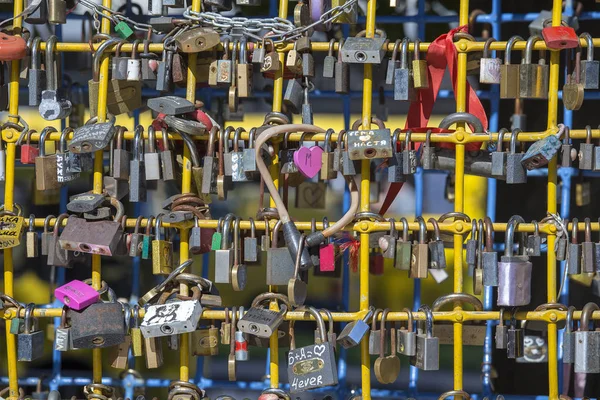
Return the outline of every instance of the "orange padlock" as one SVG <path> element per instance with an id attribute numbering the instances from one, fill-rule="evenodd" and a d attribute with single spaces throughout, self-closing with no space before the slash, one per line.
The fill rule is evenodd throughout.
<path id="1" fill-rule="evenodd" d="M 4 62 L 23 59 L 26 55 L 27 51 L 27 46 L 26 41 L 22 38 L 17 36 L 13 36 L 0 32 L 0 61 Z"/>
<path id="2" fill-rule="evenodd" d="M 561 21 L 563 25 L 559 26 L 552 26 L 544 27 L 542 31 L 543 38 L 548 48 L 557 50 L 571 48 L 576 48 L 579 44 L 579 39 L 575 31 L 572 27 L 566 25 L 565 21 Z M 547 20 L 544 25 L 551 21 Z"/>

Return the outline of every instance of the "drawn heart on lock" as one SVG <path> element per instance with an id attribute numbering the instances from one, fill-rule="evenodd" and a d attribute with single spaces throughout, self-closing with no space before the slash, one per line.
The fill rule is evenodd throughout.
<path id="1" fill-rule="evenodd" d="M 313 350 L 316 355 L 320 357 L 321 357 L 323 353 L 324 353 L 326 349 L 324 345 L 315 345 Z"/>
<path id="2" fill-rule="evenodd" d="M 323 148 L 316 146 L 314 146 L 309 148 L 303 147 L 294 152 L 293 158 L 294 162 L 298 169 L 298 171 L 308 178 L 312 178 L 318 174 L 321 168 Z"/>
<path id="3" fill-rule="evenodd" d="M 300 196 L 306 204 L 305 206 L 315 208 L 324 208 L 320 203 L 322 198 L 323 198 L 325 189 L 323 187 L 320 183 L 305 182 L 297 188 L 301 191 Z"/>

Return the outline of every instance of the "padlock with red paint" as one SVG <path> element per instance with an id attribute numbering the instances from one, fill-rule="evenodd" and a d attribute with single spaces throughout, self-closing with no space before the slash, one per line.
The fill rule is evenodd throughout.
<path id="1" fill-rule="evenodd" d="M 18 36 L 14 36 L 10 35 L 0 32 L 0 61 L 4 62 L 23 59 L 27 53 L 27 46 L 26 41 L 22 38 Z"/>
<path id="2" fill-rule="evenodd" d="M 548 48 L 556 50 L 571 48 L 576 48 L 579 44 L 579 39 L 574 29 L 563 22 L 564 25 L 558 26 L 548 26 L 543 28 L 542 32 L 543 38 Z M 546 20 L 544 25 L 550 21 Z"/>
<path id="3" fill-rule="evenodd" d="M 39 148 L 36 146 L 31 144 L 31 135 L 36 132 L 33 129 L 28 131 L 23 131 L 20 138 L 17 142 L 17 145 L 21 145 L 20 155 L 20 159 L 22 164 L 35 164 L 35 158 L 39 156 Z M 26 144 L 21 144 L 22 140 L 26 136 Z"/>

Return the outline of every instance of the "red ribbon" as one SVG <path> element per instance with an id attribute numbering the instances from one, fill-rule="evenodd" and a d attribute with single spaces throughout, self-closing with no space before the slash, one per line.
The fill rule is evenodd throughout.
<path id="1" fill-rule="evenodd" d="M 449 70 L 454 93 L 456 94 L 457 80 L 457 51 L 452 38 L 457 32 L 467 32 L 467 25 L 450 30 L 447 34 L 442 34 L 431 43 L 428 49 L 426 58 L 428 66 L 429 88 L 417 90 L 416 100 L 411 103 L 405 126 L 406 129 L 425 131 L 430 118 L 441 84 L 446 68 Z M 466 112 L 474 114 L 482 123 L 485 130 L 488 126 L 488 120 L 484 109 L 475 91 L 466 81 Z M 379 213 L 381 215 L 385 214 L 402 188 L 403 183 L 391 183 Z M 480 149 L 481 143 L 470 143 L 465 146 L 467 151 L 474 151 Z M 415 148 L 420 147 L 417 143 Z M 446 146 L 450 144 L 440 144 Z"/>
<path id="2" fill-rule="evenodd" d="M 358 251 L 360 247 L 360 241 L 353 238 L 349 238 L 349 240 L 341 244 L 339 248 L 342 253 L 347 250 L 349 250 L 349 262 L 351 271 L 355 273 L 358 272 L 358 257 L 359 253 Z"/>

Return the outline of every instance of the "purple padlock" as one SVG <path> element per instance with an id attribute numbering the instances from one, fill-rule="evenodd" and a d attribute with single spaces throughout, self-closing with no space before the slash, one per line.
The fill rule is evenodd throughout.
<path id="1" fill-rule="evenodd" d="M 66 284 L 55 289 L 54 293 L 56 298 L 68 307 L 75 310 L 81 310 L 98 301 L 100 296 L 99 292 L 94 289 L 89 285 L 79 280 L 74 280 Z"/>

